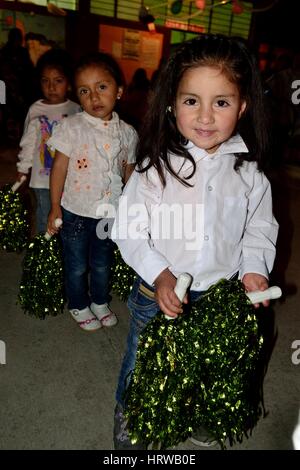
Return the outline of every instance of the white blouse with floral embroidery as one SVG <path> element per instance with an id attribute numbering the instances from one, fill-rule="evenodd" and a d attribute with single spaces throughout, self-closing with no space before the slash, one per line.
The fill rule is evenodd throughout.
<path id="1" fill-rule="evenodd" d="M 135 162 L 135 154 L 138 137 L 133 127 L 118 118 L 118 114 L 114 112 L 111 120 L 107 121 L 92 116 L 85 112 L 82 112 L 64 119 L 56 128 L 52 136 L 48 141 L 48 145 L 64 154 L 70 159 L 61 202 L 62 206 L 67 210 L 78 215 L 95 218 L 100 218 L 104 216 L 109 206 L 116 207 L 123 185 L 122 181 L 125 165 Z"/>

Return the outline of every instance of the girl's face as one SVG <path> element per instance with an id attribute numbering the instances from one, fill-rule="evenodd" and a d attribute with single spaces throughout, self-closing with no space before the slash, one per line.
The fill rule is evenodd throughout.
<path id="1" fill-rule="evenodd" d="M 41 87 L 44 98 L 44 103 L 49 104 L 58 104 L 62 103 L 66 101 L 66 97 L 69 86 L 68 80 L 64 74 L 59 70 L 55 68 L 49 66 L 44 68 L 42 72 L 41 79 Z"/>
<path id="2" fill-rule="evenodd" d="M 218 149 L 220 145 L 231 137 L 234 132 L 237 122 L 245 109 L 246 105 L 245 101 L 241 100 L 237 86 L 227 78 L 227 76 L 218 68 L 207 66 L 198 66 L 200 67 L 188 69 L 184 74 L 180 82 L 177 93 L 174 112 L 176 119 L 177 128 L 184 137 L 198 147 L 204 149 L 209 153 L 213 153 Z"/>
<path id="3" fill-rule="evenodd" d="M 76 90 L 78 98 L 83 109 L 89 114 L 95 117 L 100 118 L 105 121 L 110 120 L 112 116 L 112 112 L 117 98 L 121 97 L 123 91 L 123 87 L 117 85 L 116 81 L 106 69 L 101 66 L 93 65 L 83 69 L 76 74 Z"/>

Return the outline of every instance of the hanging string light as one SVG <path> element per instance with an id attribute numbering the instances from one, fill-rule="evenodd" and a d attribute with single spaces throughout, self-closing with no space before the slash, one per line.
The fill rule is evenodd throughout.
<path id="1" fill-rule="evenodd" d="M 149 8 L 144 6 L 141 6 L 139 12 L 139 20 L 149 28 L 147 29 L 151 32 L 155 32 L 155 19 L 153 15 L 150 12 Z"/>
<path id="2" fill-rule="evenodd" d="M 177 15 L 178 14 L 181 12 L 183 4 L 183 0 L 175 0 L 177 1 L 173 1 L 170 8 L 172 13 L 173 14 Z"/>
<path id="3" fill-rule="evenodd" d="M 242 14 L 244 10 L 243 5 L 238 1 L 240 0 L 233 0 L 232 3 L 232 13 L 237 15 Z"/>

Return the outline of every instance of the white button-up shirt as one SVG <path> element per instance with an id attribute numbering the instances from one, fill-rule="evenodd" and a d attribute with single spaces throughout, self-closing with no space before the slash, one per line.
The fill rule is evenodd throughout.
<path id="1" fill-rule="evenodd" d="M 216 153 L 212 155 L 190 143 L 186 146 L 196 162 L 196 173 L 188 181 L 193 187 L 185 187 L 166 171 L 166 187 L 162 186 L 157 172 L 153 167 L 145 173 L 134 172 L 126 186 L 119 202 L 119 206 L 112 232 L 112 237 L 117 244 L 125 261 L 150 285 L 164 269 L 168 268 L 176 277 L 182 272 L 187 272 L 193 276 L 192 290 L 203 291 L 222 278 L 229 278 L 238 272 L 241 279 L 245 273 L 258 273 L 267 277 L 273 266 L 278 225 L 272 214 L 272 202 L 270 184 L 264 174 L 258 171 L 255 162 L 245 162 L 236 172 L 233 167 L 235 162 L 234 153 L 248 151 L 241 137 L 238 134 L 220 146 Z M 191 172 L 191 163 L 177 156 L 171 155 L 171 165 L 182 176 L 188 176 Z"/>

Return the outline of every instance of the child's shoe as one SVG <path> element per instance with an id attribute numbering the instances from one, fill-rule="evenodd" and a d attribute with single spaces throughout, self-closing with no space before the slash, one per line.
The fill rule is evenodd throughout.
<path id="1" fill-rule="evenodd" d="M 97 318 L 101 323 L 101 325 L 107 327 L 111 327 L 117 324 L 118 321 L 116 315 L 112 312 L 107 304 L 97 305 L 99 304 L 92 303 L 90 307 L 90 308 L 92 312 Z"/>
<path id="2" fill-rule="evenodd" d="M 189 439 L 192 443 L 198 446 L 205 447 L 209 447 L 214 446 L 218 443 L 217 442 L 206 428 L 202 427 L 199 427 L 192 435 Z"/>
<path id="3" fill-rule="evenodd" d="M 76 309 L 72 309 L 71 308 L 70 313 L 73 319 L 79 324 L 80 328 L 86 331 L 90 331 L 91 332 L 101 328 L 101 323 L 97 317 L 92 313 L 89 307 L 87 307 L 81 310 Z"/>
<path id="4" fill-rule="evenodd" d="M 127 428 L 127 421 L 124 415 L 122 406 L 118 403 L 115 408 L 114 423 L 114 432 L 113 436 L 114 444 L 114 450 L 146 450 L 147 448 L 146 443 L 138 443 L 132 444 L 129 435 Z"/>

